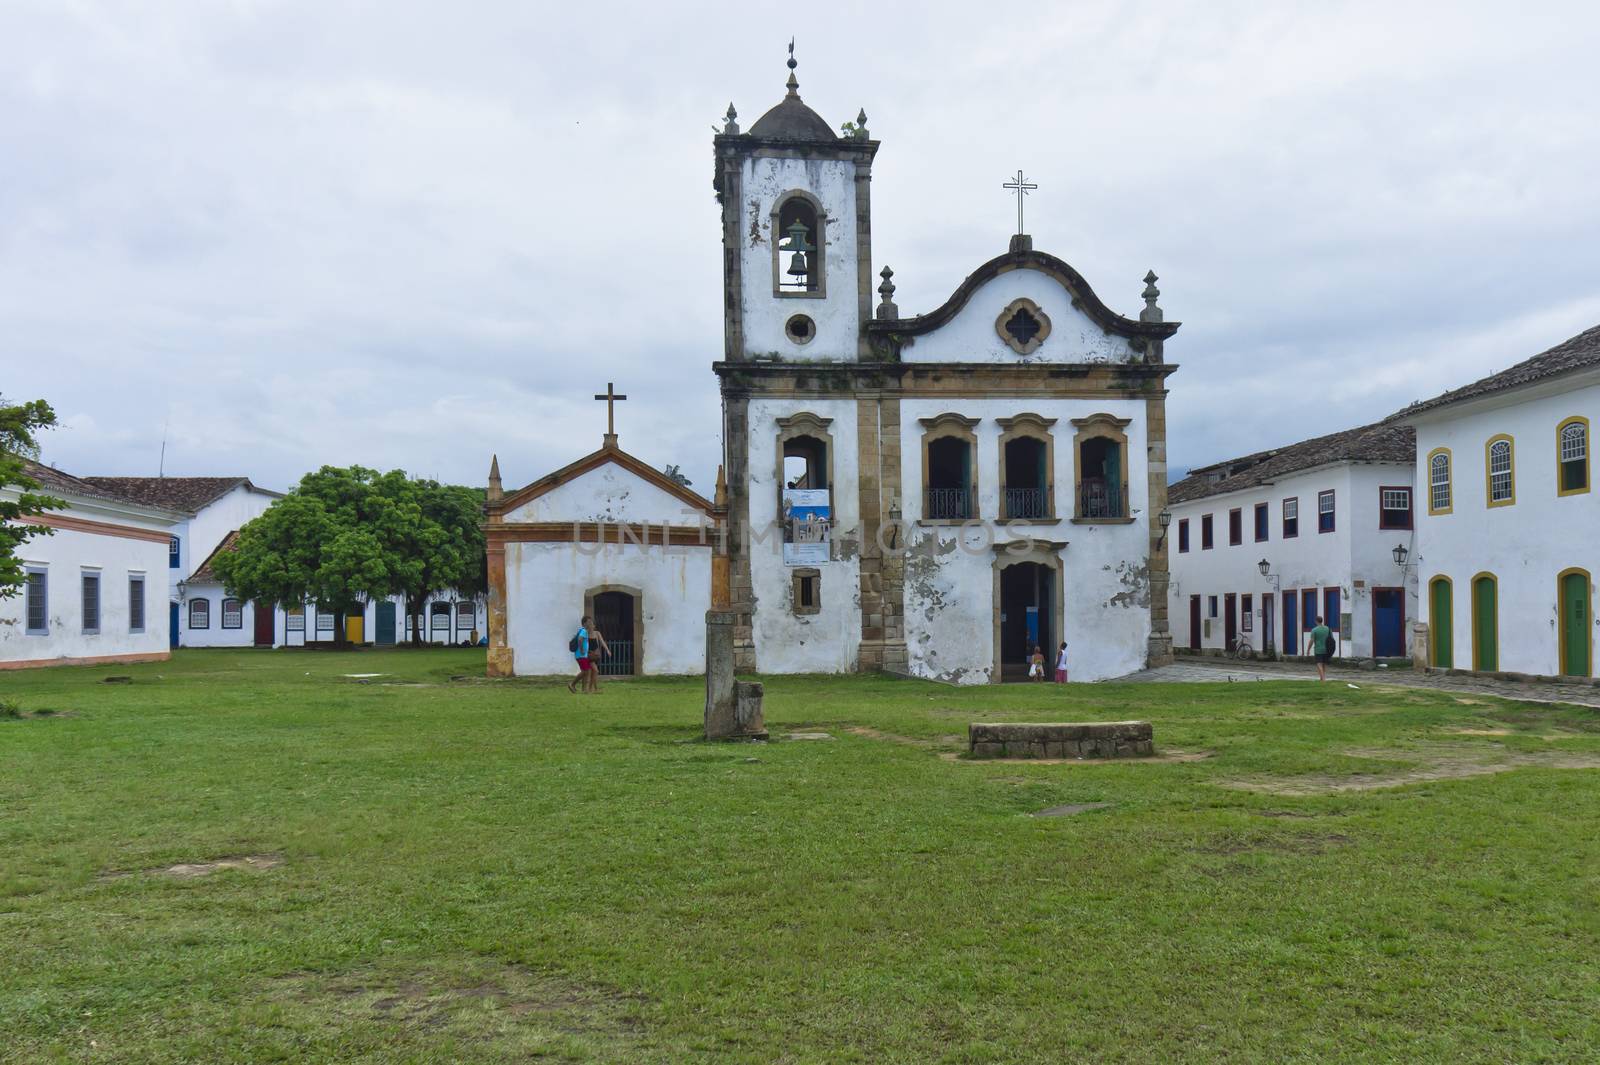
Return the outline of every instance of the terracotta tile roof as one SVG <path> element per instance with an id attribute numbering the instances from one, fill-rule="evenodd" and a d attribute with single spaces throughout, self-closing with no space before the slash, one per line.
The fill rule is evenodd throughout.
<path id="1" fill-rule="evenodd" d="M 1415 432 L 1411 427 L 1390 422 L 1380 422 L 1205 466 L 1191 469 L 1186 477 L 1170 486 L 1168 496 L 1171 503 L 1182 503 L 1259 486 L 1301 471 L 1338 462 L 1391 462 L 1411 464 L 1415 462 Z"/>
<path id="2" fill-rule="evenodd" d="M 1457 402 L 1507 390 L 1578 370 L 1600 367 L 1600 326 L 1595 326 L 1545 351 L 1509 368 L 1457 389 L 1446 392 L 1432 399 L 1413 404 L 1392 417 L 1400 419 Z"/>
<path id="3" fill-rule="evenodd" d="M 84 481 L 118 497 L 143 504 L 194 513 L 241 484 L 259 492 L 266 491 L 254 487 L 246 476 L 228 477 L 86 477 Z M 276 497 L 280 493 L 266 492 Z"/>
<path id="4" fill-rule="evenodd" d="M 239 537 L 239 530 L 230 531 L 201 564 L 186 580 L 191 584 L 208 583 L 221 584 L 220 579 L 212 569 L 213 562 L 219 555 L 236 549 Z"/>
<path id="5" fill-rule="evenodd" d="M 47 465 L 23 459 L 23 473 L 40 483 L 42 492 L 63 496 L 73 496 L 117 502 L 137 502 L 128 497 L 92 483 L 89 479 L 79 478 Z"/>

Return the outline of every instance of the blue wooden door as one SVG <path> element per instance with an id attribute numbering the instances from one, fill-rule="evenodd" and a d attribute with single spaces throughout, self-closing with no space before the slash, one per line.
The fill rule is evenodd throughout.
<path id="1" fill-rule="evenodd" d="M 1284 638 L 1280 653 L 1288 655 L 1300 655 L 1302 647 L 1298 625 L 1298 598 L 1296 592 L 1286 590 L 1283 594 L 1283 626 Z"/>
<path id="2" fill-rule="evenodd" d="M 396 612 L 395 604 L 390 600 L 381 600 L 376 604 L 375 615 L 375 643 L 379 645 L 391 645 L 395 643 Z"/>
<path id="3" fill-rule="evenodd" d="M 179 647 L 180 637 L 180 606 L 176 603 L 169 603 L 169 647 L 174 648 Z"/>
<path id="4" fill-rule="evenodd" d="M 1391 657 L 1396 658 L 1405 656 L 1404 621 L 1404 592 L 1398 589 L 1375 589 L 1373 593 L 1374 611 L 1374 656 L 1381 658 Z"/>

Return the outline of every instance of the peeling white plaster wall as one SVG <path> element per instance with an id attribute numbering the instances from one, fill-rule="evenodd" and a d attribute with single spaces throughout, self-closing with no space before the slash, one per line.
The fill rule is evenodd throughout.
<path id="1" fill-rule="evenodd" d="M 507 513 L 507 522 L 625 522 L 691 526 L 699 524 L 695 515 L 704 513 L 688 503 L 615 463 L 607 462 Z"/>
<path id="2" fill-rule="evenodd" d="M 749 523 L 753 534 L 749 555 L 755 602 L 753 625 L 757 668 L 764 673 L 846 672 L 854 669 L 860 643 L 860 572 L 858 556 L 840 536 L 857 538 L 860 515 L 858 495 L 857 404 L 853 398 L 838 400 L 810 399 L 752 400 L 749 405 Z M 836 526 L 833 560 L 814 566 L 821 572 L 820 611 L 812 616 L 792 614 L 792 571 L 783 561 L 780 510 L 778 419 L 805 412 L 833 420 L 829 428 L 833 445 L 833 508 Z M 766 536 L 765 542 L 756 544 L 754 536 Z"/>
<path id="3" fill-rule="evenodd" d="M 918 337 L 902 351 L 904 362 L 1070 363 L 1125 362 L 1138 358 L 1125 338 L 1108 333 L 1072 305 L 1072 295 L 1053 277 L 1033 268 L 1008 271 L 984 283 L 952 320 L 930 334 Z M 1002 310 L 1018 297 L 1032 299 L 1051 320 L 1051 333 L 1031 355 L 1021 356 L 1000 338 L 995 323 Z"/>
<path id="4" fill-rule="evenodd" d="M 860 329 L 858 293 L 855 170 L 853 161 L 748 157 L 743 162 L 740 220 L 743 330 L 746 351 L 752 358 L 775 354 L 784 359 L 855 361 Z M 808 192 L 820 202 L 825 215 L 824 278 L 825 297 L 773 296 L 772 239 L 772 209 L 779 199 L 794 189 Z M 815 336 L 806 344 L 795 343 L 785 332 L 785 323 L 795 314 L 805 314 L 815 322 Z M 787 268 L 790 253 L 779 252 L 780 271 Z"/>
<path id="5" fill-rule="evenodd" d="M 567 643 L 579 626 L 587 591 L 602 585 L 622 585 L 639 589 L 642 596 L 643 651 L 635 650 L 636 671 L 643 675 L 703 673 L 705 660 L 705 612 L 710 608 L 711 550 L 697 546 L 684 548 L 640 547 L 630 544 L 512 543 L 506 547 L 506 578 L 508 642 L 514 653 L 513 669 L 517 675 L 576 674 L 576 665 Z"/>
<path id="6" fill-rule="evenodd" d="M 1030 525 L 1035 539 L 1069 542 L 1059 553 L 1064 562 L 1064 638 L 1068 641 L 1072 679 L 1089 681 L 1125 675 L 1144 667 L 1150 632 L 1148 561 L 1148 461 L 1144 400 L 1106 399 L 907 399 L 901 404 L 903 513 L 913 527 L 922 515 L 922 419 L 949 412 L 981 420 L 976 428 L 980 515 L 992 538 L 968 536 L 968 549 L 956 547 L 956 530 L 949 527 L 916 527 L 906 570 L 906 637 L 913 674 L 971 684 L 990 681 L 994 659 L 994 551 L 986 545 L 1026 538 L 1023 525 L 1008 531 L 994 525 L 999 509 L 1000 419 L 1028 412 L 1053 419 L 1056 525 Z M 1073 418 L 1085 418 L 1098 412 L 1129 420 L 1127 470 L 1131 524 L 1074 524 Z"/>

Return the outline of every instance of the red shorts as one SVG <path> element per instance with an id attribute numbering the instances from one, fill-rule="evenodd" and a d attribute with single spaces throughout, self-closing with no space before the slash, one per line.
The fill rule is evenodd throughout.
<path id="1" fill-rule="evenodd" d="M 590 658 L 586 657 L 579 657 L 577 661 L 580 672 L 588 671 L 594 668 Z"/>

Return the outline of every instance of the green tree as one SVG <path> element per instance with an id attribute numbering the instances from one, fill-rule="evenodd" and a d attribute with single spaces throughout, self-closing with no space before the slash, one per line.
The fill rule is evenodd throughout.
<path id="1" fill-rule="evenodd" d="M 399 594 L 406 603 L 408 616 L 416 617 L 429 595 L 454 586 L 469 595 L 481 592 L 484 568 L 481 491 L 410 478 L 400 470 L 383 473 L 357 466 L 348 468 L 325 467 L 304 477 L 295 489 L 241 529 L 237 549 L 212 563 L 231 595 L 292 605 L 311 599 L 335 614 L 336 642 L 344 642 L 344 615 L 365 602 Z M 421 633 L 413 626 L 412 640 L 421 642 Z"/>
<path id="2" fill-rule="evenodd" d="M 10 490 L 0 500 L 0 600 L 17 595 L 26 577 L 16 553 L 21 544 L 36 535 L 50 535 L 54 531 L 46 526 L 28 523 L 26 519 L 66 505 L 64 501 L 39 492 L 41 484 L 28 473 L 27 461 L 37 459 L 39 449 L 35 433 L 56 425 L 56 414 L 43 399 L 11 405 L 0 395 L 0 491 Z"/>

